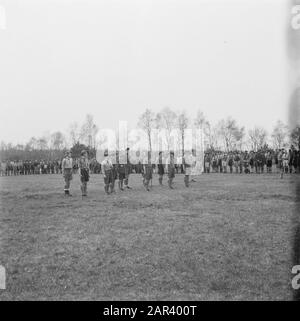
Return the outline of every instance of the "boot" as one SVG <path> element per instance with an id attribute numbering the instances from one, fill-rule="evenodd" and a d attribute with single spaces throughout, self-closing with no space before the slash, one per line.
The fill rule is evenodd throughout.
<path id="1" fill-rule="evenodd" d="M 85 185 L 84 184 L 81 188 L 82 192 L 82 196 L 87 196 L 87 186 Z"/>
<path id="2" fill-rule="evenodd" d="M 162 183 L 162 177 L 159 177 L 159 183 L 162 187 L 163 184 Z"/>
<path id="3" fill-rule="evenodd" d="M 186 187 L 189 187 L 189 178 L 186 176 L 185 175 L 184 182 Z"/>
<path id="4" fill-rule="evenodd" d="M 65 190 L 65 195 L 68 196 L 72 196 L 69 191 L 70 190 Z"/>
<path id="5" fill-rule="evenodd" d="M 113 193 L 115 193 L 113 184 L 110 184 L 110 191 L 111 195 Z"/>

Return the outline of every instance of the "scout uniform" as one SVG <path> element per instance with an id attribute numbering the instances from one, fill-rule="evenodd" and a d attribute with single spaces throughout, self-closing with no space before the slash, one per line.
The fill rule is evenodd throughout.
<path id="1" fill-rule="evenodd" d="M 104 179 L 105 189 L 106 194 L 109 194 L 109 189 L 110 187 L 112 193 L 113 191 L 113 165 L 111 160 L 108 156 L 108 151 L 105 151 L 104 156 L 105 157 L 101 164 L 102 174 L 104 175 Z"/>
<path id="2" fill-rule="evenodd" d="M 79 169 L 81 184 L 81 188 L 82 196 L 87 196 L 87 183 L 89 180 L 89 163 L 86 150 L 81 152 L 81 157 L 79 161 Z"/>
<path id="3" fill-rule="evenodd" d="M 266 160 L 267 162 L 267 172 L 270 173 L 272 172 L 272 157 L 271 152 L 268 152 Z"/>
<path id="4" fill-rule="evenodd" d="M 164 170 L 164 166 L 162 157 L 162 153 L 160 150 L 159 154 L 158 167 L 159 183 L 160 185 L 164 185 L 162 184 L 163 180 Z"/>
<path id="5" fill-rule="evenodd" d="M 71 157 L 70 156 L 70 152 L 66 152 L 64 159 L 62 161 L 62 172 L 65 182 L 65 187 L 64 189 L 65 195 L 71 196 L 70 191 L 70 183 L 73 177 L 72 178 L 73 161 Z"/>
<path id="6" fill-rule="evenodd" d="M 190 176 L 194 173 L 195 173 L 196 163 L 196 161 L 195 150 L 192 150 L 192 154 L 185 157 L 184 158 L 184 163 L 185 173 L 184 182 L 186 187 L 189 187 L 190 181 Z M 194 182 L 196 182 L 193 178 L 191 181 Z"/>
<path id="7" fill-rule="evenodd" d="M 120 164 L 119 161 L 119 152 L 117 152 L 116 158 L 117 164 L 116 168 L 117 170 L 118 184 L 119 190 L 124 191 L 123 186 L 123 182 L 125 178 L 125 164 Z"/>
<path id="8" fill-rule="evenodd" d="M 173 189 L 173 180 L 175 177 L 175 167 L 174 152 L 170 152 L 170 154 L 167 164 L 168 162 L 168 184 L 169 188 Z"/>
<path id="9" fill-rule="evenodd" d="M 210 173 L 210 165 L 211 161 L 210 156 L 207 152 L 207 154 L 205 154 L 204 161 L 205 169 L 205 173 Z"/>
<path id="10" fill-rule="evenodd" d="M 141 174 L 142 172 L 142 162 L 140 158 L 140 151 L 137 151 L 136 154 L 136 160 L 135 171 L 137 174 Z"/>
<path id="11" fill-rule="evenodd" d="M 126 188 L 130 189 L 132 188 L 128 186 L 129 181 L 129 177 L 131 169 L 131 166 L 129 158 L 129 148 L 127 148 L 126 151 L 126 156 L 125 173 L 125 177 L 124 184 Z"/>
<path id="12" fill-rule="evenodd" d="M 288 153 L 284 150 L 283 154 L 282 155 L 282 174 L 284 173 L 288 173 L 289 160 Z"/>
<path id="13" fill-rule="evenodd" d="M 151 155 L 149 151 L 148 156 L 143 162 L 143 167 L 142 171 L 143 179 L 143 183 L 147 191 L 149 191 L 149 183 L 151 179 L 152 181 L 153 168 L 151 162 Z"/>
<path id="14" fill-rule="evenodd" d="M 244 172 L 247 173 L 245 174 L 250 173 L 249 166 L 249 155 L 247 151 L 245 151 L 243 162 L 244 166 Z"/>

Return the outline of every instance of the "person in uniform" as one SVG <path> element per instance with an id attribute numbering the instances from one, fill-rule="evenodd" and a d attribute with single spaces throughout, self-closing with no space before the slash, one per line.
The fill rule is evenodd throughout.
<path id="1" fill-rule="evenodd" d="M 136 174 L 141 174 L 142 172 L 142 161 L 140 155 L 140 151 L 138 151 L 140 150 L 136 151 L 136 161 L 135 170 Z"/>
<path id="2" fill-rule="evenodd" d="M 272 155 L 270 151 L 267 153 L 266 161 L 267 165 L 267 172 L 270 173 L 272 172 Z"/>
<path id="3" fill-rule="evenodd" d="M 105 150 L 104 155 L 104 159 L 101 164 L 101 167 L 102 173 L 104 177 L 104 187 L 106 194 L 110 194 L 109 192 L 109 188 L 113 193 L 113 164 L 109 156 L 108 155 L 108 150 Z"/>
<path id="4" fill-rule="evenodd" d="M 184 175 L 184 183 L 186 187 L 189 187 L 189 180 L 191 173 L 191 165 L 192 167 L 190 156 L 188 155 L 184 155 L 186 156 L 183 156 Z"/>
<path id="5" fill-rule="evenodd" d="M 149 183 L 152 179 L 153 172 L 153 168 L 151 162 L 151 153 L 149 150 L 148 153 L 147 157 L 143 162 L 142 172 L 143 178 L 143 182 L 144 186 L 148 192 L 149 191 L 150 191 L 149 187 Z"/>
<path id="6" fill-rule="evenodd" d="M 65 185 L 64 189 L 65 195 L 69 196 L 73 196 L 70 193 L 70 183 L 73 177 L 72 175 L 73 165 L 73 160 L 72 160 L 70 151 L 65 152 L 65 156 L 62 161 L 62 173 L 65 181 Z"/>
<path id="7" fill-rule="evenodd" d="M 89 166 L 88 155 L 86 150 L 84 150 L 81 152 L 81 156 L 79 162 L 79 172 L 80 176 L 81 186 L 82 197 L 88 196 L 87 195 L 87 184 L 89 180 Z"/>
<path id="8" fill-rule="evenodd" d="M 183 157 L 183 161 L 185 173 L 184 182 L 186 187 L 189 187 L 190 185 L 190 177 L 194 171 L 196 166 L 196 152 L 193 148 L 192 153 L 191 153 Z M 195 182 L 195 180 L 191 180 L 194 182 Z"/>
<path id="9" fill-rule="evenodd" d="M 129 184 L 129 177 L 131 170 L 131 165 L 129 157 L 129 146 L 126 150 L 126 156 L 125 173 L 125 177 L 124 184 L 127 189 L 131 189 L 128 184 Z"/>
<path id="10" fill-rule="evenodd" d="M 158 167 L 159 183 L 162 187 L 163 183 L 164 167 L 163 160 L 163 156 L 162 151 L 159 152 Z"/>
<path id="11" fill-rule="evenodd" d="M 170 189 L 173 189 L 173 180 L 175 177 L 175 165 L 174 152 L 172 151 L 171 150 L 170 155 L 168 161 L 168 185 Z"/>
<path id="12" fill-rule="evenodd" d="M 288 173 L 289 163 L 289 157 L 287 151 L 284 149 L 282 149 L 283 153 L 282 154 L 282 165 L 281 178 L 283 178 L 283 174 L 285 173 L 286 174 Z"/>
<path id="13" fill-rule="evenodd" d="M 119 190 L 124 191 L 123 185 L 125 177 L 125 164 L 120 164 L 119 155 L 119 154 L 118 150 L 116 154 L 117 170 L 118 184 Z"/>

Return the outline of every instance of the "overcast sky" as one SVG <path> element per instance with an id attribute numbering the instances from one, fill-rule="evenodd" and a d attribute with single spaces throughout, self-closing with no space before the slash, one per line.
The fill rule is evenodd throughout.
<path id="1" fill-rule="evenodd" d="M 288 94 L 285 38 L 286 24 L 286 0 L 151 0 L 77 0 L 25 0 L 0 0 L 0 5 L 5 11 L 5 28 L 0 28 L 0 140 L 23 143 L 33 136 L 41 136 L 46 132 L 61 131 L 66 132 L 71 121 L 83 122 L 86 113 L 93 114 L 99 127 L 108 128 L 117 126 L 119 120 L 127 120 L 131 126 L 135 125 L 139 115 L 146 107 L 157 111 L 166 106 L 179 110 L 184 109 L 193 117 L 199 107 L 212 122 L 228 116 L 236 118 L 240 124 L 249 128 L 255 125 L 263 126 L 270 131 L 279 118 L 287 123 Z"/>

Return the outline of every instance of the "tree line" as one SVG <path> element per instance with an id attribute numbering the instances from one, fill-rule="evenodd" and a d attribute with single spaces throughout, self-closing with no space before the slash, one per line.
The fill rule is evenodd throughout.
<path id="1" fill-rule="evenodd" d="M 156 113 L 148 107 L 140 116 L 136 126 L 144 132 L 148 142 L 148 150 L 152 149 L 154 130 L 163 131 L 164 145 L 169 151 L 172 144 L 172 133 L 177 130 L 179 139 L 177 143 L 178 150 L 184 151 L 187 128 L 192 128 L 201 129 L 201 131 L 206 149 L 227 151 L 238 150 L 251 150 L 256 151 L 267 147 L 274 149 L 288 148 L 292 143 L 296 148 L 300 149 L 300 126 L 290 129 L 280 119 L 275 123 L 271 133 L 262 127 L 255 126 L 247 131 L 244 126 L 240 126 L 234 118 L 228 117 L 213 124 L 207 119 L 201 110 L 198 110 L 194 118 L 188 116 L 185 110 L 177 111 L 169 107 L 165 107 Z M 58 159 L 62 157 L 64 150 L 74 147 L 73 148 L 76 154 L 78 148 L 87 148 L 93 151 L 93 155 L 95 155 L 95 150 L 105 142 L 106 138 L 100 133 L 101 131 L 95 122 L 93 115 L 87 114 L 85 119 L 82 124 L 75 122 L 71 123 L 66 133 L 58 131 L 39 137 L 32 137 L 24 144 L 17 144 L 7 143 L 2 141 L 0 147 L 1 159 Z"/>
<path id="2" fill-rule="evenodd" d="M 248 150 L 257 151 L 265 148 L 276 149 L 288 148 L 291 144 L 300 150 L 300 126 L 297 126 L 291 130 L 280 119 L 276 122 L 271 133 L 262 127 L 256 126 L 246 131 L 245 126 L 240 126 L 236 120 L 231 117 L 228 117 L 219 121 L 214 125 L 207 119 L 201 110 L 198 110 L 195 119 L 190 118 L 185 111 L 176 112 L 169 107 L 165 107 L 160 112 L 155 113 L 150 109 L 146 109 L 141 115 L 138 122 L 138 126 L 147 134 L 149 149 L 151 149 L 153 139 L 152 134 L 153 129 L 163 130 L 165 135 L 165 141 L 169 150 L 171 134 L 174 130 L 178 131 L 180 149 L 184 151 L 185 137 L 185 133 L 188 128 L 192 128 L 201 129 L 200 133 L 203 133 L 204 147 L 210 150 L 221 150 L 226 152 L 236 150 Z"/>

